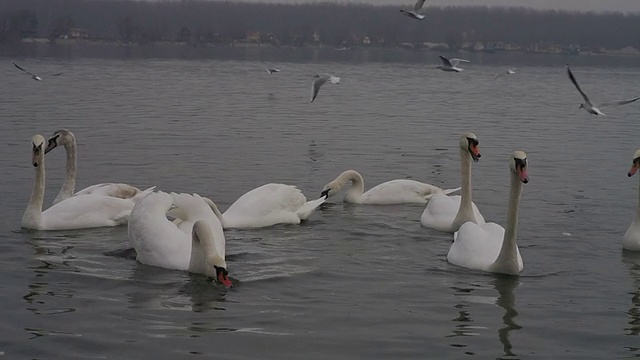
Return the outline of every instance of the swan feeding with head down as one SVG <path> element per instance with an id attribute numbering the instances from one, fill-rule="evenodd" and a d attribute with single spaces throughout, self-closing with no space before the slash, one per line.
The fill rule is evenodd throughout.
<path id="1" fill-rule="evenodd" d="M 208 204 L 197 194 L 169 194 L 162 192 L 156 192 L 146 196 L 139 201 L 132 211 L 128 226 L 128 237 L 136 251 L 136 260 L 144 264 L 171 269 L 182 270 L 206 275 L 214 278 L 226 287 L 233 287 L 232 283 L 229 279 L 225 257 L 225 238 L 221 223 Z M 172 212 L 180 217 L 180 222 L 176 224 L 167 219 L 167 213 Z"/>
<path id="2" fill-rule="evenodd" d="M 385 205 L 400 204 L 426 204 L 432 196 L 438 193 L 448 194 L 459 190 L 460 188 L 444 190 L 436 186 L 408 179 L 397 179 L 388 181 L 380 184 L 364 192 L 364 180 L 360 173 L 354 170 L 346 170 L 335 179 L 324 186 L 321 195 L 327 198 L 331 197 L 337 194 L 347 183 L 351 183 L 350 188 L 346 191 L 344 200 L 349 203 L 360 204 Z"/>
<path id="3" fill-rule="evenodd" d="M 326 197 L 308 201 L 299 189 L 292 185 L 269 183 L 254 189 L 244 194 L 233 203 L 225 212 L 221 213 L 217 207 L 211 200 L 204 198 L 209 204 L 216 215 L 220 220 L 224 228 L 255 228 L 272 226 L 278 224 L 298 224 L 303 220 L 307 220 L 316 209 L 320 205 L 326 201 Z"/>
<path id="4" fill-rule="evenodd" d="M 47 154 L 58 146 L 64 146 L 66 153 L 66 174 L 64 182 L 58 194 L 54 200 L 54 204 L 73 196 L 93 194 L 94 195 L 103 195 L 126 199 L 131 199 L 135 201 L 154 188 L 143 191 L 136 187 L 127 184 L 119 183 L 103 183 L 90 186 L 75 193 L 75 189 L 77 170 L 77 155 L 75 135 L 70 131 L 66 129 L 62 129 L 55 131 L 49 139 L 44 153 Z"/>
<path id="5" fill-rule="evenodd" d="M 623 249 L 627 250 L 636 251 L 640 251 L 640 194 L 635 218 L 624 235 L 623 240 Z M 640 168 L 640 149 L 634 153 L 633 162 L 632 166 L 628 173 L 629 177 L 633 176 Z M 639 193 L 640 191 L 640 185 L 639 187 Z"/>
<path id="6" fill-rule="evenodd" d="M 471 133 L 466 133 L 461 136 L 459 142 L 460 151 L 462 187 L 460 195 L 449 196 L 443 193 L 437 193 L 431 198 L 421 216 L 421 222 L 422 226 L 434 229 L 440 231 L 453 233 L 458 230 L 461 225 L 468 221 L 476 223 L 485 223 L 484 218 L 472 200 L 471 171 L 472 161 L 477 162 L 481 156 L 478 146 L 479 142 L 475 134 Z"/>
<path id="7" fill-rule="evenodd" d="M 101 195 L 89 195 L 73 197 L 57 203 L 46 210 L 42 212 L 45 189 L 45 156 L 44 152 L 45 138 L 41 135 L 35 135 L 32 139 L 32 163 L 36 171 L 34 186 L 28 205 L 22 217 L 21 224 L 23 228 L 42 230 L 63 230 L 114 226 L 126 224 L 129 216 L 135 204 L 134 200 Z M 152 191 L 151 189 L 145 191 L 143 196 Z"/>
<path id="8" fill-rule="evenodd" d="M 522 190 L 522 184 L 528 183 L 528 164 L 526 152 L 516 150 L 509 162 L 510 176 L 510 190 L 506 229 L 495 223 L 478 224 L 471 222 L 464 223 L 454 235 L 454 241 L 447 255 L 447 260 L 452 264 L 476 270 L 512 275 L 516 275 L 522 271 L 523 263 L 521 255 L 517 246 L 517 234 L 519 207 Z"/>

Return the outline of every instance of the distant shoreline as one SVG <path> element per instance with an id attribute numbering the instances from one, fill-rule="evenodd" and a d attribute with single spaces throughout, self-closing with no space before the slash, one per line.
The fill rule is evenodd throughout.
<path id="1" fill-rule="evenodd" d="M 583 52 L 572 54 L 548 52 L 535 52 L 518 50 L 480 51 L 459 50 L 455 51 L 441 48 L 368 45 L 359 45 L 346 48 L 336 48 L 324 45 L 278 46 L 262 43 L 236 42 L 232 44 L 191 44 L 175 41 L 161 41 L 150 44 L 127 43 L 116 40 L 70 39 L 57 39 L 54 44 L 45 38 L 25 39 L 20 43 L 8 45 L 0 45 L 0 56 L 15 58 L 82 58 L 133 59 L 140 58 L 249 60 L 269 62 L 312 62 L 335 61 L 378 62 L 408 62 L 439 63 L 437 55 L 455 53 L 459 56 L 471 58 L 477 64 L 523 63 L 527 64 L 564 62 L 581 63 L 616 62 L 623 65 L 640 66 L 640 51 L 635 50 L 623 51 Z"/>

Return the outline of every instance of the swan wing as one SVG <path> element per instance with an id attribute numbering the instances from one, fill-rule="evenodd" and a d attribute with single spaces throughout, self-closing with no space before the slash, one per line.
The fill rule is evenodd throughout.
<path id="1" fill-rule="evenodd" d="M 102 183 L 100 184 L 96 184 L 83 189 L 75 193 L 74 196 L 89 195 L 99 195 L 108 196 L 125 199 L 132 199 L 136 200 L 152 191 L 155 187 L 150 188 L 143 191 L 136 187 L 122 183 Z"/>
<path id="2" fill-rule="evenodd" d="M 436 193 L 444 191 L 436 186 L 408 179 L 397 179 L 382 183 L 372 188 L 363 194 L 361 199 L 361 203 L 366 204 L 378 204 L 382 205 L 389 204 L 408 204 L 412 203 L 421 204 L 427 204 L 427 199 Z"/>
<path id="3" fill-rule="evenodd" d="M 448 232 L 452 232 L 451 227 L 456 217 L 461 201 L 461 195 L 454 195 L 450 196 L 443 193 L 437 193 L 431 197 L 421 216 L 421 223 L 423 227 L 431 228 L 439 231 Z M 475 203 L 472 203 L 472 207 L 476 220 L 481 224 L 486 222 L 484 218 L 478 209 Z"/>
<path id="4" fill-rule="evenodd" d="M 129 199 L 122 199 L 113 197 L 98 195 L 87 195 L 85 196 L 73 197 L 62 201 L 54 205 L 43 212 L 42 216 L 44 227 L 42 230 L 52 230 L 75 229 L 116 226 L 126 224 L 135 203 Z"/>
<path id="5" fill-rule="evenodd" d="M 501 226 L 495 223 L 476 224 L 471 222 L 466 222 L 460 228 L 454 235 L 454 242 L 451 246 L 447 256 L 447 261 L 453 264 L 471 269 L 492 272 L 492 268 L 500 253 L 502 246 L 504 237 L 505 229 Z M 517 260 L 521 270 L 523 267 L 523 262 L 519 250 L 516 246 L 517 254 Z"/>
<path id="6" fill-rule="evenodd" d="M 306 203 L 306 197 L 294 186 L 282 184 L 272 184 L 274 183 L 261 186 L 246 193 L 239 198 L 224 212 L 223 216 L 226 227 L 260 227 L 269 226 L 280 223 L 300 223 L 300 218 L 296 212 Z"/>
<path id="7" fill-rule="evenodd" d="M 166 218 L 167 211 L 172 207 L 173 199 L 168 193 L 158 192 L 148 195 L 137 202 L 131 213 L 128 226 L 128 237 L 137 254 L 137 260 L 144 264 L 161 267 L 187 271 L 191 256 L 191 233 L 184 232 Z"/>

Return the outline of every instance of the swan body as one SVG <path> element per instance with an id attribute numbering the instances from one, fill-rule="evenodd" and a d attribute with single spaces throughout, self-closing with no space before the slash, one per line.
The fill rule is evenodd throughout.
<path id="1" fill-rule="evenodd" d="M 184 270 L 213 277 L 226 286 L 232 286 L 228 276 L 227 267 L 225 259 L 225 239 L 221 223 L 209 206 L 198 194 L 169 194 L 162 192 L 155 192 L 141 199 L 133 209 L 128 226 L 128 236 L 137 253 L 136 259 L 143 264 L 178 270 Z M 178 226 L 167 219 L 166 215 L 173 207 L 182 217 Z"/>
<path id="2" fill-rule="evenodd" d="M 478 147 L 479 143 L 475 134 L 471 133 L 466 133 L 461 136 L 459 141 L 461 165 L 462 188 L 460 196 L 448 196 L 443 193 L 437 193 L 431 198 L 421 216 L 421 225 L 425 227 L 434 229 L 440 231 L 454 233 L 465 222 L 483 223 L 486 222 L 477 207 L 472 201 L 471 172 L 471 161 L 478 161 L 481 156 Z"/>
<path id="3" fill-rule="evenodd" d="M 389 205 L 394 204 L 426 204 L 432 196 L 439 193 L 446 194 L 459 190 L 460 188 L 444 190 L 436 186 L 408 179 L 398 179 L 385 182 L 378 185 L 365 192 L 364 191 L 364 180 L 360 173 L 354 170 L 346 170 L 323 188 L 322 195 L 328 198 L 337 194 L 349 181 L 352 185 L 347 191 L 345 195 L 345 201 L 350 203 L 361 204 Z"/>
<path id="4" fill-rule="evenodd" d="M 211 201 L 210 205 L 221 221 L 224 228 L 251 228 L 266 227 L 278 224 L 298 224 L 303 220 L 307 220 L 317 207 L 326 201 L 325 196 L 315 200 L 308 201 L 299 189 L 292 185 L 269 183 L 252 190 L 239 197 L 222 215 Z"/>
<path id="5" fill-rule="evenodd" d="M 63 200 L 76 196 L 83 195 L 99 195 L 108 196 L 125 199 L 131 199 L 135 201 L 141 197 L 147 194 L 147 190 L 152 190 L 152 188 L 144 191 L 136 187 L 127 184 L 119 183 L 103 183 L 90 186 L 74 193 L 75 189 L 77 169 L 77 156 L 75 135 L 70 131 L 66 129 L 55 131 L 49 139 L 44 153 L 47 154 L 58 146 L 64 146 L 66 153 L 66 174 L 64 182 L 60 190 L 53 203 L 56 204 Z"/>
<path id="6" fill-rule="evenodd" d="M 623 237 L 623 249 L 633 251 L 640 251 L 640 193 L 639 196 L 639 200 L 638 204 L 635 218 Z M 633 164 L 628 174 L 629 177 L 633 176 L 637 171 L 640 167 L 640 150 L 637 150 L 634 155 Z M 639 187 L 639 193 L 640 191 L 640 185 Z"/>
<path id="7" fill-rule="evenodd" d="M 511 186 L 506 229 L 495 223 L 478 224 L 471 222 L 464 223 L 454 235 L 454 241 L 447 255 L 447 260 L 452 264 L 476 270 L 512 275 L 516 275 L 523 270 L 523 261 L 517 245 L 517 233 L 519 206 L 522 189 L 522 184 L 528 182 L 527 155 L 522 151 L 515 151 L 510 162 L 510 172 Z"/>
<path id="8" fill-rule="evenodd" d="M 129 216 L 135 204 L 134 200 L 98 195 L 90 195 L 71 198 L 60 202 L 42 212 L 45 188 L 45 174 L 44 149 L 45 139 L 40 135 L 35 135 L 32 139 L 32 163 L 36 170 L 36 177 L 30 200 L 21 220 L 21 227 L 39 230 L 61 230 L 116 226 L 126 224 Z M 144 196 L 153 190 L 152 189 L 145 191 Z"/>

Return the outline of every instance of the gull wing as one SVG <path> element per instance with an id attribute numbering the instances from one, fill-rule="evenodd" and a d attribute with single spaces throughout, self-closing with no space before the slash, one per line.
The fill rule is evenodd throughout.
<path id="1" fill-rule="evenodd" d="M 444 66 L 453 67 L 453 66 L 449 59 L 445 58 L 445 57 L 440 55 L 439 58 L 440 56 L 441 61 L 442 61 Z"/>
<path id="2" fill-rule="evenodd" d="M 313 81 L 312 86 L 312 97 L 310 102 L 313 102 L 317 96 L 320 88 L 323 85 L 329 80 L 328 76 L 323 75 L 318 77 Z"/>
<path id="3" fill-rule="evenodd" d="M 500 73 L 496 75 L 493 79 L 494 80 L 506 74 L 504 73 Z"/>
<path id="4" fill-rule="evenodd" d="M 586 94 L 582 91 L 570 69 L 569 65 L 566 66 L 568 75 L 570 79 L 576 88 L 580 93 L 587 104 L 589 104 L 593 106 Z"/>
<path id="5" fill-rule="evenodd" d="M 636 97 L 636 98 L 629 99 L 627 100 L 615 101 L 607 102 L 599 105 L 599 107 L 614 106 L 624 105 L 627 104 L 632 103 L 640 99 L 640 97 Z"/>
<path id="6" fill-rule="evenodd" d="M 15 63 L 13 63 L 14 66 L 20 70 L 32 76 L 36 76 L 36 75 L 24 69 L 17 64 Z"/>
<path id="7" fill-rule="evenodd" d="M 59 76 L 63 74 L 63 72 L 59 72 L 61 73 L 56 73 L 49 76 Z"/>
<path id="8" fill-rule="evenodd" d="M 449 60 L 452 65 L 453 63 L 453 66 L 457 66 L 460 62 L 470 63 L 470 61 L 468 60 L 456 58 L 453 58 Z"/>
<path id="9" fill-rule="evenodd" d="M 417 0 L 417 1 L 414 6 L 414 11 L 419 11 L 423 6 L 425 2 L 425 0 Z"/>

